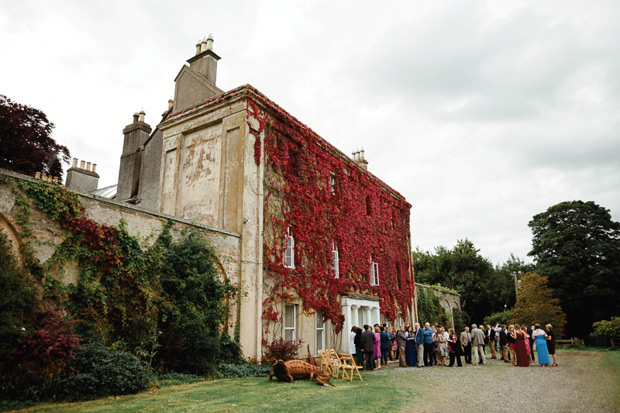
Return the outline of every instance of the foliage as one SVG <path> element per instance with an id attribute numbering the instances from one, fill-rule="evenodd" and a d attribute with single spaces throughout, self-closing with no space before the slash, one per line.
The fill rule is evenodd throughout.
<path id="1" fill-rule="evenodd" d="M 441 303 L 440 298 L 433 293 L 431 289 L 422 287 L 417 289 L 417 301 L 418 319 L 421 324 L 428 322 L 432 324 L 434 323 L 438 323 L 443 326 L 448 326 L 448 317 Z"/>
<path id="2" fill-rule="evenodd" d="M 231 378 L 254 377 L 265 377 L 269 375 L 272 371 L 272 366 L 267 364 L 268 365 L 256 365 L 248 363 L 238 364 L 230 364 L 222 363 L 218 365 L 217 370 L 223 378 Z"/>
<path id="3" fill-rule="evenodd" d="M 563 312 L 559 299 L 552 297 L 553 291 L 549 286 L 547 277 L 542 276 L 536 273 L 527 273 L 520 276 L 521 282 L 517 297 L 517 301 L 510 318 L 509 322 L 530 325 L 538 323 L 542 326 L 546 324 L 552 324 L 556 337 L 561 337 L 566 321 L 566 316 Z"/>
<path id="4" fill-rule="evenodd" d="M 614 340 L 620 341 L 620 317 L 615 316 L 608 320 L 601 320 L 593 323 L 593 332 L 590 334 L 593 336 L 598 336 L 608 338 L 611 342 L 611 347 L 615 347 Z"/>
<path id="5" fill-rule="evenodd" d="M 255 162 L 265 164 L 265 262 L 272 284 L 267 285 L 263 317 L 266 332 L 270 331 L 270 324 L 281 320 L 280 315 L 274 306 L 295 296 L 300 297 L 305 310 L 320 311 L 334 324 L 336 333 L 341 330 L 344 320 L 341 309 L 340 294 L 354 291 L 382 297 L 381 313 L 388 319 L 393 320 L 401 313 L 406 319 L 413 296 L 413 277 L 409 252 L 409 205 L 401 195 L 388 188 L 385 184 L 346 157 L 339 151 L 254 89 L 246 87 L 251 92 L 248 101 L 248 126 L 255 139 Z M 284 237 L 289 227 L 295 239 L 295 268 L 283 267 Z M 371 253 L 373 261 L 379 264 L 379 285 L 373 286 L 370 279 Z M 332 247 L 335 242 L 339 255 L 339 278 L 334 275 Z M 268 108 L 268 112 L 260 111 L 255 101 Z"/>
<path id="6" fill-rule="evenodd" d="M 459 332 L 464 331 L 465 326 L 466 327 L 470 320 L 469 319 L 469 315 L 463 311 L 458 309 L 459 308 L 455 308 L 453 311 L 454 325 L 455 332 Z"/>
<path id="7" fill-rule="evenodd" d="M 37 172 L 44 172 L 53 176 L 61 177 L 63 173 L 62 162 L 69 162 L 70 158 L 69 150 L 64 146 L 58 144 L 51 136 L 54 124 L 49 122 L 45 114 L 41 111 L 32 107 L 14 102 L 4 95 L 0 95 L 0 167 L 32 176 Z"/>
<path id="8" fill-rule="evenodd" d="M 133 394 L 145 389 L 149 381 L 146 370 L 137 357 L 127 352 L 119 351 L 110 351 L 100 344 L 87 344 L 77 353 L 72 365 L 77 373 L 63 380 L 62 389 L 65 397 L 74 400 L 87 399 L 114 395 Z"/>
<path id="9" fill-rule="evenodd" d="M 504 324 L 508 324 L 513 312 L 513 309 L 506 309 L 506 310 L 499 312 L 494 313 L 484 318 L 483 323 L 488 325 L 494 326 L 498 324 L 502 325 Z M 527 324 L 530 325 L 532 324 Z"/>
<path id="10" fill-rule="evenodd" d="M 181 384 L 192 383 L 199 382 L 204 380 L 203 376 L 191 374 L 183 373 L 172 372 L 152 377 L 152 381 L 157 383 L 158 386 L 162 387 Z"/>
<path id="11" fill-rule="evenodd" d="M 538 272 L 548 277 L 555 297 L 559 298 L 567 315 L 569 335 L 583 337 L 589 333 L 590 326 L 597 320 L 606 319 L 620 313 L 620 227 L 620 223 L 611 220 L 610 211 L 592 202 L 573 201 L 560 203 L 533 217 L 529 224 L 533 234 L 532 249 L 528 254 L 534 257 Z"/>
<path id="12" fill-rule="evenodd" d="M 279 338 L 264 346 L 265 348 L 262 359 L 264 363 L 272 363 L 281 360 L 285 361 L 297 358 L 299 348 L 302 344 L 301 340 L 297 341 L 293 340 L 286 340 L 282 338 Z"/>
<path id="13" fill-rule="evenodd" d="M 416 271 L 416 281 L 427 285 L 439 284 L 444 287 L 457 291 L 461 298 L 462 310 L 466 312 L 474 322 L 495 311 L 500 311 L 506 304 L 514 302 L 514 284 L 511 272 L 516 268 L 528 267 L 512 255 L 507 263 L 500 267 L 494 268 L 490 261 L 479 255 L 479 251 L 470 240 L 458 240 L 454 248 L 448 249 L 442 246 L 435 248 L 434 253 L 426 252 L 416 249 L 413 254 L 414 267 Z"/>
<path id="14" fill-rule="evenodd" d="M 54 390 L 63 374 L 66 374 L 68 364 L 74 356 L 73 352 L 79 346 L 79 338 L 74 334 L 71 323 L 63 319 L 61 313 L 49 307 L 38 314 L 33 330 L 8 358 L 7 381 L 2 390 L 12 392 L 11 397 L 20 398 L 36 398 Z"/>

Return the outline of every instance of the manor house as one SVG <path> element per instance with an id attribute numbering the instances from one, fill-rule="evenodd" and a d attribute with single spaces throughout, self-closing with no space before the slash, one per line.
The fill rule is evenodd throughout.
<path id="1" fill-rule="evenodd" d="M 97 189 L 95 169 L 74 163 L 67 176 L 68 187 L 77 191 L 112 197 L 129 207 L 175 217 L 217 229 L 220 237 L 234 237 L 238 249 L 233 260 L 225 264 L 228 279 L 241 286 L 243 292 L 234 309 L 233 318 L 245 356 L 259 360 L 263 345 L 275 338 L 300 339 L 309 345 L 311 352 L 333 347 L 348 353 L 348 333 L 353 325 L 409 322 L 416 319 L 409 222 L 411 205 L 401 195 L 370 172 L 362 151 L 347 156 L 253 87 L 247 85 L 225 92 L 216 86 L 217 63 L 221 59 L 213 50 L 213 39 L 209 37 L 196 45 L 196 52 L 176 75 L 174 97 L 155 128 L 146 123 L 144 112 L 137 113 L 125 129 L 117 188 Z"/>

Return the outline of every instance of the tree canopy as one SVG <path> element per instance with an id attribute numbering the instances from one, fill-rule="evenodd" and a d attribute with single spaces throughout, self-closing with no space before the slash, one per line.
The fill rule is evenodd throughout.
<path id="1" fill-rule="evenodd" d="M 548 277 L 550 286 L 554 291 L 554 296 L 560 299 L 563 308 L 567 315 L 567 333 L 573 336 L 586 337 L 589 333 L 593 322 L 620 314 L 620 227 L 620 223 L 613 221 L 608 210 L 592 202 L 573 201 L 560 203 L 551 207 L 546 212 L 535 215 L 529 225 L 533 233 L 532 249 L 529 253 L 535 260 L 537 272 Z"/>
<path id="2" fill-rule="evenodd" d="M 4 95 L 0 95 L 0 168 L 2 168 L 29 175 L 33 175 L 37 172 L 44 172 L 50 175 L 61 177 L 63 172 L 62 162 L 70 162 L 70 153 L 67 147 L 58 144 L 51 136 L 54 126 L 43 112 L 32 107 L 14 102 Z"/>
<path id="3" fill-rule="evenodd" d="M 548 287 L 548 278 L 535 273 L 527 273 L 519 275 L 521 282 L 517 294 L 517 301 L 510 317 L 510 322 L 524 324 L 528 326 L 537 323 L 542 325 L 551 324 L 558 337 L 562 335 L 563 329 L 566 322 L 566 316 L 563 312 L 558 298 L 552 297 L 552 290 Z"/>

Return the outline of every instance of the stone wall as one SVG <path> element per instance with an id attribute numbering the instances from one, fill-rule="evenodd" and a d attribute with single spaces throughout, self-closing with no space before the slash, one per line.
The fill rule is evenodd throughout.
<path id="1" fill-rule="evenodd" d="M 417 291 L 421 288 L 429 290 L 436 296 L 440 299 L 441 304 L 445 310 L 447 315 L 451 322 L 451 326 L 454 327 L 454 310 L 456 309 L 461 310 L 460 295 L 456 293 L 452 293 L 442 288 L 434 286 L 424 285 L 426 284 L 415 283 L 416 289 Z"/>

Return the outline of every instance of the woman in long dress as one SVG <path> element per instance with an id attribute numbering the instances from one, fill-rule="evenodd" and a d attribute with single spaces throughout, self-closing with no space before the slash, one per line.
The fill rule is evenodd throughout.
<path id="1" fill-rule="evenodd" d="M 548 352 L 550 356 L 552 356 L 553 361 L 552 366 L 557 366 L 557 362 L 555 352 L 556 343 L 554 337 L 553 328 L 551 324 L 547 324 L 546 326 L 547 334 L 547 342 Z"/>
<path id="2" fill-rule="evenodd" d="M 515 348 L 517 365 L 521 367 L 529 367 L 529 356 L 527 351 L 525 335 L 519 324 L 515 324 L 515 329 L 516 335 Z"/>
<path id="3" fill-rule="evenodd" d="M 532 351 L 530 343 L 530 336 L 527 329 L 526 325 L 522 325 L 522 330 L 524 334 L 524 339 L 527 352 L 528 356 L 528 365 L 531 365 L 531 361 Z"/>
<path id="4" fill-rule="evenodd" d="M 381 368 L 381 339 L 380 335 L 381 331 L 379 326 L 375 324 L 374 330 L 375 334 L 374 351 L 374 356 L 375 370 Z"/>
<path id="5" fill-rule="evenodd" d="M 550 366 L 550 361 L 549 356 L 547 348 L 547 339 L 546 341 L 547 334 L 540 328 L 540 324 L 535 324 L 535 329 L 532 334 L 535 339 L 536 350 L 538 354 L 538 361 L 541 366 Z"/>
<path id="6" fill-rule="evenodd" d="M 413 333 L 412 327 L 408 327 L 407 332 L 406 353 L 405 351 L 406 359 L 406 365 L 412 367 L 417 366 L 417 362 L 416 357 L 417 359 L 415 348 L 415 336 Z"/>
<path id="7" fill-rule="evenodd" d="M 356 357 L 356 354 L 357 350 L 355 344 L 355 340 L 356 332 L 359 327 L 355 326 L 353 326 L 351 330 L 349 335 L 350 341 L 350 354 L 354 357 Z"/>

